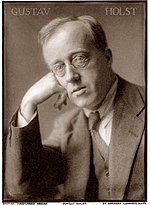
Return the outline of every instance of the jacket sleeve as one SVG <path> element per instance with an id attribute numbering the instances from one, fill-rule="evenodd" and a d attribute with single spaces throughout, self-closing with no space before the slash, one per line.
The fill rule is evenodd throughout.
<path id="1" fill-rule="evenodd" d="M 17 112 L 13 117 L 10 123 L 10 130 L 9 134 L 7 138 L 6 152 L 5 173 L 5 179 L 7 194 L 12 197 L 16 199 L 24 199 L 33 198 L 37 195 L 39 196 L 44 194 L 47 195 L 47 194 L 53 198 L 57 191 L 56 188 L 57 185 L 63 183 L 64 179 L 64 174 L 65 170 L 64 165 L 65 164 L 62 155 L 60 151 L 54 147 L 46 146 L 47 147 L 42 146 L 39 126 L 38 115 L 26 126 L 21 128 L 15 127 L 15 122 L 17 118 Z"/>

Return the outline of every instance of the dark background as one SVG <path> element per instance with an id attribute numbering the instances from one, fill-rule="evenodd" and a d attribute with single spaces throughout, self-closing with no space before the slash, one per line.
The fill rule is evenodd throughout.
<path id="1" fill-rule="evenodd" d="M 4 53 L 5 57 L 4 62 L 4 130 L 6 135 L 8 131 L 8 123 L 11 117 L 20 104 L 21 100 L 27 89 L 48 72 L 47 66 L 44 62 L 42 55 L 41 48 L 37 41 L 37 38 L 39 30 L 52 19 L 59 16 L 65 17 L 71 15 L 90 15 L 96 18 L 101 22 L 102 26 L 106 33 L 108 44 L 112 51 L 113 55 L 113 70 L 129 81 L 141 85 L 145 84 L 145 28 L 145 7 L 144 3 L 104 3 L 100 2 L 94 3 L 72 3 L 39 3 L 41 2 L 31 3 L 27 2 L 25 3 L 4 3 Z M 56 96 L 50 99 L 39 106 L 39 114 L 42 138 L 45 138 L 50 132 L 55 117 L 61 113 L 73 107 L 68 100 L 68 106 L 61 111 L 56 111 L 53 106 Z M 13 8 L 50 8 L 50 13 L 47 15 L 35 15 L 31 14 L 27 16 L 23 15 L 12 15 L 11 10 Z M 112 8 L 117 7 L 123 9 L 127 7 L 137 7 L 136 15 L 116 15 L 112 16 L 105 13 L 105 8 Z"/>

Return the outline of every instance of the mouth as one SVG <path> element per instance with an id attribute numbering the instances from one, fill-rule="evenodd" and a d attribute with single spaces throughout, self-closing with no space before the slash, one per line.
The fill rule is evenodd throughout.
<path id="1" fill-rule="evenodd" d="M 72 93 L 77 96 L 79 96 L 86 92 L 86 87 L 84 85 L 83 87 L 79 87 L 79 88 L 73 90 Z"/>

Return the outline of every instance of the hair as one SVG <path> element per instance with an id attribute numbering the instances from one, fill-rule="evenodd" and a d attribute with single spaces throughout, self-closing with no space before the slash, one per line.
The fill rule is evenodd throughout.
<path id="1" fill-rule="evenodd" d="M 89 31 L 90 34 L 92 38 L 92 40 L 96 48 L 100 50 L 105 50 L 107 46 L 107 41 L 105 33 L 100 24 L 97 20 L 90 16 L 85 15 L 83 16 L 76 17 L 72 16 L 64 18 L 58 18 L 54 19 L 47 24 L 48 25 L 43 26 L 39 33 L 38 38 L 39 43 L 43 46 L 50 37 L 56 32 L 57 32 L 58 28 L 64 24 L 68 22 L 77 21 L 81 22 Z"/>

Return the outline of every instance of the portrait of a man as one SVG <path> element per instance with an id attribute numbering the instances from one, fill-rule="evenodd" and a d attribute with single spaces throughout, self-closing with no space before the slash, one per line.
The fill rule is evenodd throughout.
<path id="1" fill-rule="evenodd" d="M 146 200 L 145 143 L 145 90 L 143 85 L 139 85 L 133 82 L 130 82 L 113 69 L 113 52 L 109 46 L 107 35 L 98 19 L 88 12 L 81 15 L 66 15 L 62 17 L 49 18 L 46 24 L 41 25 L 38 35 L 38 42 L 41 47 L 41 51 L 44 61 L 48 68 L 47 73 L 29 87 L 24 93 L 18 105 L 17 111 L 11 116 L 9 131 L 6 141 L 5 174 L 5 187 L 7 195 L 13 200 L 66 201 L 113 201 L 118 200 L 122 201 L 135 200 L 143 201 Z M 51 132 L 48 136 L 43 139 L 40 130 L 40 125 L 42 120 L 39 114 L 39 107 L 43 105 L 49 99 L 53 98 L 55 96 L 55 103 L 50 105 L 51 109 L 55 108 L 61 111 L 54 120 L 53 114 L 54 110 L 48 113 L 51 117 L 51 123 L 45 120 L 45 124 L 52 127 Z M 117 11 L 124 13 L 123 18 L 133 15 L 133 18 L 140 7 L 128 5 L 119 7 L 119 3 L 117 9 L 104 8 L 105 17 L 114 15 L 117 20 Z M 15 17 L 21 18 L 18 7 L 13 6 L 13 10 L 10 10 Z M 33 15 L 33 9 L 23 11 L 21 15 L 28 19 L 27 14 Z M 67 108 L 69 102 L 74 106 L 70 109 L 62 112 L 65 104 Z M 112 39 L 116 37 L 112 35 Z M 117 50 L 120 48 L 116 46 Z"/>

